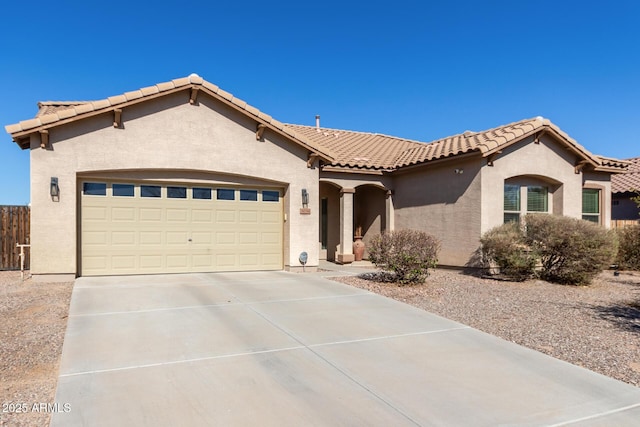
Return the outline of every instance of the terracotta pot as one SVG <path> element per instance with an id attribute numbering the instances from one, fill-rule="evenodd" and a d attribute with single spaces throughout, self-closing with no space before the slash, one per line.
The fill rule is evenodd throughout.
<path id="1" fill-rule="evenodd" d="M 355 240 L 353 244 L 353 250 L 355 261 L 361 261 L 363 258 L 364 253 L 365 249 L 365 245 L 363 241 L 362 240 L 362 236 L 355 236 L 354 238 Z"/>

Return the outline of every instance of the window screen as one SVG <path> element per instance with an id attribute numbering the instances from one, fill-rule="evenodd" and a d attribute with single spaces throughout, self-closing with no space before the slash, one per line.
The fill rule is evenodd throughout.
<path id="1" fill-rule="evenodd" d="M 548 212 L 548 191 L 547 187 L 539 186 L 527 186 L 527 212 Z"/>
<path id="2" fill-rule="evenodd" d="M 597 223 L 601 222 L 600 221 L 600 191 L 596 189 L 583 189 L 582 196 L 582 219 Z"/>

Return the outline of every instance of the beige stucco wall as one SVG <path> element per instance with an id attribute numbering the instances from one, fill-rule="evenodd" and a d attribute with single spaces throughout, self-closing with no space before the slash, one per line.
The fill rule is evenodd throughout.
<path id="1" fill-rule="evenodd" d="M 442 246 L 439 256 L 440 265 L 465 266 L 477 248 L 480 235 L 481 187 L 480 177 L 481 159 L 477 157 L 469 158 L 432 165 L 397 175 L 394 180 L 395 229 L 415 229 L 425 231 L 442 240 Z M 456 174 L 456 169 L 464 171 Z"/>
<path id="2" fill-rule="evenodd" d="M 32 274 L 56 274 L 75 273 L 77 264 L 77 176 L 85 174 L 127 174 L 131 171 L 144 170 L 131 174 L 141 179 L 192 180 L 228 180 L 232 182 L 257 182 L 284 189 L 284 208 L 287 220 L 284 224 L 285 247 L 284 259 L 285 267 L 299 267 L 298 256 L 303 250 L 309 253 L 309 267 L 318 264 L 317 242 L 319 218 L 318 197 L 310 197 L 311 215 L 300 215 L 302 187 L 317 195 L 318 181 L 318 168 L 307 168 L 307 150 L 268 130 L 264 134 L 263 141 L 255 141 L 256 122 L 242 114 L 204 95 L 199 95 L 198 105 L 190 105 L 188 90 L 125 108 L 122 114 L 123 126 L 119 129 L 113 128 L 113 115 L 109 113 L 75 123 L 50 129 L 51 150 L 39 149 L 39 138 L 35 135 L 31 140 Z M 58 176 L 61 194 L 59 202 L 52 201 L 49 195 L 49 179 Z"/>
<path id="3" fill-rule="evenodd" d="M 494 166 L 483 166 L 482 171 L 482 225 L 481 229 L 483 233 L 503 223 L 504 180 L 537 180 L 548 183 L 549 190 L 554 192 L 550 197 L 550 209 L 552 213 L 577 218 L 582 218 L 582 187 L 591 184 L 603 190 L 601 194 L 605 197 L 602 204 L 603 225 L 608 226 L 610 219 L 610 177 L 608 173 L 575 173 L 574 165 L 578 162 L 578 156 L 546 134 L 537 145 L 533 141 L 533 137 L 526 139 L 503 150 L 494 161 Z"/>

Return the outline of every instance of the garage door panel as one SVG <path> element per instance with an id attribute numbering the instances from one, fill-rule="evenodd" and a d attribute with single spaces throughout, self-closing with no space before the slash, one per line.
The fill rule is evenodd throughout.
<path id="1" fill-rule="evenodd" d="M 140 222 L 162 222 L 162 209 L 158 208 L 140 208 L 139 211 L 140 218 Z"/>
<path id="2" fill-rule="evenodd" d="M 113 221 L 136 222 L 136 211 L 135 207 L 115 207 L 111 209 L 111 220 Z"/>
<path id="3" fill-rule="evenodd" d="M 95 221 L 107 221 L 107 215 L 108 209 L 104 206 L 90 206 L 83 210 L 83 219 L 88 222 Z"/>
<path id="4" fill-rule="evenodd" d="M 212 210 L 208 209 L 207 210 L 201 209 L 192 209 L 191 214 L 192 212 L 192 223 L 202 223 L 209 224 L 213 223 L 213 214 Z"/>
<path id="5" fill-rule="evenodd" d="M 142 231 L 139 233 L 140 237 L 140 245 L 162 245 L 162 232 L 158 231 Z"/>
<path id="6" fill-rule="evenodd" d="M 135 263 L 136 257 L 127 255 L 125 256 L 111 256 L 111 265 L 112 269 L 117 270 L 126 270 L 128 271 L 135 270 Z"/>
<path id="7" fill-rule="evenodd" d="M 234 232 L 217 232 L 216 235 L 216 243 L 219 245 L 235 245 L 236 241 L 236 233 Z"/>
<path id="8" fill-rule="evenodd" d="M 170 222 L 178 222 L 185 223 L 187 222 L 189 218 L 188 211 L 187 209 L 180 209 L 170 208 L 166 210 L 167 217 L 167 221 Z"/>
<path id="9" fill-rule="evenodd" d="M 238 234 L 239 240 L 239 244 L 243 245 L 250 244 L 257 244 L 258 242 L 258 232 L 242 232 Z"/>
<path id="10" fill-rule="evenodd" d="M 187 198 L 167 198 L 167 188 L 170 184 L 159 185 L 161 197 L 140 197 L 141 191 L 138 183 L 133 196 L 112 196 L 111 184 L 107 184 L 108 190 L 105 196 L 81 196 L 80 270 L 82 275 L 132 274 L 140 273 L 234 271 L 269 269 L 282 269 L 282 200 L 262 202 L 262 195 L 255 200 L 238 200 L 241 192 L 235 189 L 236 200 L 217 200 L 216 188 L 211 186 L 211 199 L 191 199 L 193 192 L 187 186 Z"/>
<path id="11" fill-rule="evenodd" d="M 131 246 L 136 244 L 136 231 L 112 231 L 111 234 L 111 244 L 119 246 Z"/>
<path id="12" fill-rule="evenodd" d="M 167 245 L 185 245 L 185 247 L 188 243 L 188 231 L 166 231 L 166 241 Z"/>
<path id="13" fill-rule="evenodd" d="M 261 244 L 276 245 L 280 246 L 279 245 L 282 240 L 282 238 L 281 233 L 275 232 L 262 232 L 260 233 L 261 239 Z"/>
<path id="14" fill-rule="evenodd" d="M 104 231 L 85 231 L 82 236 L 87 246 L 90 247 L 94 246 L 103 247 L 108 244 L 108 233 Z"/>
<path id="15" fill-rule="evenodd" d="M 240 211 L 239 212 L 238 219 L 240 223 L 252 223 L 257 224 L 258 222 L 258 212 L 255 210 L 242 210 Z"/>

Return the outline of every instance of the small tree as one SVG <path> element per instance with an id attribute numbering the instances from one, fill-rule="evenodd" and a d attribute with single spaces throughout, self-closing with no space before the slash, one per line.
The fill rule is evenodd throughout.
<path id="1" fill-rule="evenodd" d="M 391 232 L 387 232 L 374 236 L 369 245 L 369 258 L 377 267 L 394 273 L 396 281 L 402 284 L 421 283 L 428 275 L 428 269 L 437 267 L 437 255 L 440 248 L 440 241 L 432 235 L 421 231 L 404 229 Z"/>

